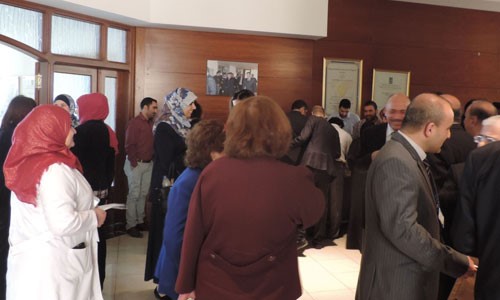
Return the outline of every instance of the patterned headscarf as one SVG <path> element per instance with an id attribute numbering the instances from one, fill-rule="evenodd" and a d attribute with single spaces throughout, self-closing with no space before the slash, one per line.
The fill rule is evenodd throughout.
<path id="1" fill-rule="evenodd" d="M 189 90 L 185 88 L 177 88 L 165 96 L 165 102 L 162 108 L 161 113 L 155 122 L 153 128 L 154 133 L 156 129 L 160 123 L 164 122 L 170 125 L 182 138 L 186 137 L 188 130 L 191 126 L 190 121 L 184 114 L 183 110 L 194 102 L 198 98 L 195 94 Z"/>
<path id="2" fill-rule="evenodd" d="M 70 95 L 66 94 L 59 94 L 53 101 L 54 104 L 57 100 L 60 100 L 64 102 L 68 105 L 70 112 L 69 111 L 71 118 L 72 123 L 72 127 L 76 128 L 79 124 L 79 119 L 76 110 L 76 105 L 74 100 Z"/>

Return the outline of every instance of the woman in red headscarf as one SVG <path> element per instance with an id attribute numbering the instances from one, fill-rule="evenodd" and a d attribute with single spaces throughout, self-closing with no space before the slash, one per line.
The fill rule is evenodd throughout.
<path id="1" fill-rule="evenodd" d="M 11 202 L 12 209 L 7 279 L 7 299 L 70 299 L 75 300 L 102 299 L 97 268 L 97 228 L 104 222 L 106 214 L 103 210 L 95 207 L 98 200 L 93 194 L 92 189 L 81 173 L 81 165 L 69 148 L 74 145 L 73 138 L 75 131 L 71 126 L 71 121 L 66 111 L 54 105 L 44 105 L 36 108 L 19 124 L 14 133 L 11 148 L 4 165 L 4 170 L 6 186 L 13 192 Z"/>
<path id="2" fill-rule="evenodd" d="M 74 138 L 75 146 L 70 150 L 78 157 L 83 169 L 83 174 L 91 186 L 95 196 L 100 199 L 100 205 L 106 204 L 108 197 L 109 190 L 114 178 L 114 172 L 115 156 L 118 152 L 118 143 L 115 132 L 107 125 L 104 122 L 109 113 L 109 109 L 107 97 L 100 93 L 85 94 L 78 98 L 77 103 L 79 108 L 80 124 L 76 129 L 77 133 Z M 98 231 L 99 236 L 98 251 L 98 262 L 101 288 L 103 288 L 105 275 L 107 245 L 103 226 Z"/>

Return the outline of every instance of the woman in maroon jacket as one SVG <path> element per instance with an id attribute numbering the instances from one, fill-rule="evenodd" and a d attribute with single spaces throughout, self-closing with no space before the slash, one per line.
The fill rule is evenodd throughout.
<path id="1" fill-rule="evenodd" d="M 226 125 L 225 157 L 213 162 L 202 172 L 192 195 L 185 232 L 176 291 L 180 294 L 179 299 L 278 299 L 298 299 L 301 294 L 296 247 L 296 233 L 299 224 L 306 228 L 315 224 L 324 211 L 324 200 L 320 191 L 314 187 L 312 174 L 304 167 L 291 166 L 276 160 L 287 152 L 291 138 L 290 123 L 281 108 L 271 98 L 256 96 L 241 103 L 232 110 Z"/>

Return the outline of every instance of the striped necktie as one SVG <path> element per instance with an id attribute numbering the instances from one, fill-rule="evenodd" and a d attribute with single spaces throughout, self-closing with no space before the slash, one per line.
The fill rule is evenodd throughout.
<path id="1" fill-rule="evenodd" d="M 441 212 L 440 209 L 439 196 L 438 192 L 430 166 L 430 165 L 427 159 L 424 159 L 423 162 L 428 178 L 431 184 L 434 203 L 435 203 L 436 209 L 441 226 L 444 224 L 444 217 Z"/>

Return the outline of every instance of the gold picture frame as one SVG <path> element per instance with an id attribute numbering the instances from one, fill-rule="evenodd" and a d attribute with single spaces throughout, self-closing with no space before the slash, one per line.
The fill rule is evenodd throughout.
<path id="1" fill-rule="evenodd" d="M 409 96 L 410 82 L 411 71 L 402 71 L 379 69 L 373 69 L 372 92 L 372 100 L 377 103 L 377 104 L 380 109 L 385 106 L 388 98 L 392 95 L 396 93 L 402 93 Z"/>
<path id="2" fill-rule="evenodd" d="M 358 59 L 323 58 L 323 79 L 322 102 L 326 115 L 330 116 L 338 111 L 338 105 L 341 99 L 348 98 L 351 102 L 351 111 L 359 114 L 361 107 L 363 60 Z"/>

